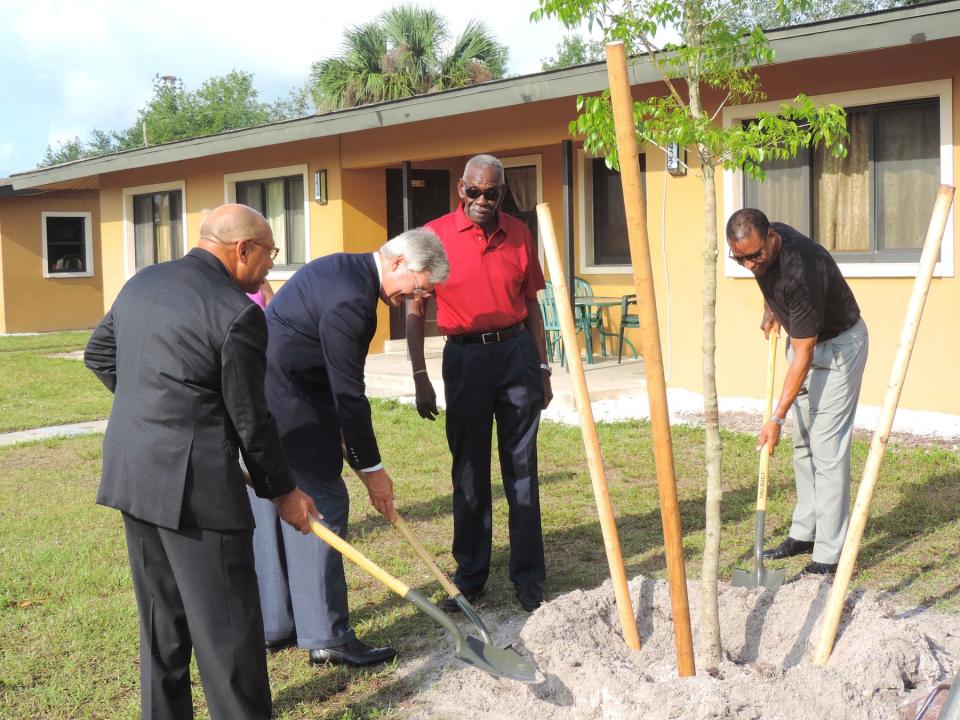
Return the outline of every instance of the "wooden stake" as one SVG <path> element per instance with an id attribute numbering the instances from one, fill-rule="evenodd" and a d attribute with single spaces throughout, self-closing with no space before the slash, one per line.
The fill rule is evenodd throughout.
<path id="1" fill-rule="evenodd" d="M 889 382 L 865 466 L 834 581 L 823 617 L 821 633 L 814 657 L 814 665 L 824 666 L 831 654 L 849 584 L 853 573 L 881 464 L 887 444 L 933 273 L 939 254 L 942 238 L 956 189 L 947 185 L 941 185 L 938 192 L 902 329 Z"/>
<path id="2" fill-rule="evenodd" d="M 640 319 L 641 342 L 650 408 L 651 426 L 668 576 L 673 616 L 679 675 L 683 677 L 695 675 L 695 669 L 680 521 L 666 390 L 647 228 L 646 213 L 638 160 L 639 153 L 633 116 L 633 101 L 629 82 L 625 49 L 621 42 L 606 45 L 607 66 L 616 133 L 631 258 Z"/>
<path id="3" fill-rule="evenodd" d="M 538 220 L 553 289 L 561 333 L 574 392 L 600 524 L 625 642 L 631 649 L 640 650 L 640 642 L 630 597 L 617 529 L 606 481 L 603 463 L 582 362 L 579 353 L 569 291 L 560 257 L 551 213 L 547 202 L 537 205 Z"/>

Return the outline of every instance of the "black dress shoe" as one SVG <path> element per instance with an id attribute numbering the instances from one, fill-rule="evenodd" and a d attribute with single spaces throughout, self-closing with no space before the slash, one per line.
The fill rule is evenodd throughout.
<path id="1" fill-rule="evenodd" d="M 310 649 L 309 654 L 309 661 L 310 665 L 321 664 L 329 664 L 346 665 L 354 667 L 363 667 L 387 662 L 395 658 L 397 654 L 393 648 L 388 647 L 378 648 L 369 646 L 354 637 L 345 644 L 328 648 L 318 649 Z"/>
<path id="2" fill-rule="evenodd" d="M 539 585 L 532 585 L 528 586 L 515 586 L 515 594 L 520 603 L 521 607 L 528 612 L 532 612 L 541 606 L 544 601 L 544 595 L 542 589 Z"/>
<path id="3" fill-rule="evenodd" d="M 441 609 L 449 613 L 457 613 L 461 612 L 461 608 L 454 598 L 446 597 L 440 604 Z M 461 593 L 469 604 L 473 605 L 483 594 L 483 589 L 476 591 L 461 591 Z"/>
<path id="4" fill-rule="evenodd" d="M 265 649 L 268 651 L 278 651 L 286 648 L 295 646 L 297 643 L 297 638 L 293 635 L 292 637 L 288 637 L 270 640 L 265 640 Z"/>
<path id="5" fill-rule="evenodd" d="M 834 574 L 838 567 L 838 563 L 829 564 L 812 561 L 802 570 L 802 574 L 812 574 L 821 575 Z"/>
<path id="6" fill-rule="evenodd" d="M 764 551 L 762 555 L 763 559 L 780 559 L 813 552 L 814 541 L 800 541 L 788 536 L 780 545 L 774 548 Z"/>

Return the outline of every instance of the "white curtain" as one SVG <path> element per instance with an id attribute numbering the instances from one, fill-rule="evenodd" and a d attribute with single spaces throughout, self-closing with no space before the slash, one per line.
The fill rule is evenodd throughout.
<path id="1" fill-rule="evenodd" d="M 275 262 L 278 266 L 288 264 L 287 255 L 284 191 L 284 183 L 283 179 L 264 181 L 265 199 L 265 208 L 263 213 L 271 227 L 276 245 L 280 250 Z"/>
<path id="2" fill-rule="evenodd" d="M 521 166 L 505 168 L 505 176 L 508 186 L 508 190 L 512 195 L 518 209 L 522 212 L 529 212 L 534 210 L 537 202 L 536 166 Z"/>
<path id="3" fill-rule="evenodd" d="M 878 218 L 878 249 L 901 249 L 922 247 L 940 178 L 939 147 L 939 110 L 936 104 L 927 104 L 886 109 L 877 115 L 877 154 Z"/>

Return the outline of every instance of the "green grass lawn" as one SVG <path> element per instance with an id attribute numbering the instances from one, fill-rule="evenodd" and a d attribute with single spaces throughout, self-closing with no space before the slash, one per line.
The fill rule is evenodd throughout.
<path id="1" fill-rule="evenodd" d="M 100 437 L 83 437 L 0 449 L 0 718 L 131 718 L 138 714 L 138 630 L 119 513 L 93 505 L 100 463 Z M 884 465 L 853 586 L 893 590 L 904 605 L 931 605 L 950 612 L 960 611 L 960 453 L 891 447 Z M 578 429 L 546 423 L 540 433 L 540 474 L 550 596 L 597 585 L 609 575 Z M 400 511 L 446 571 L 451 571 L 449 462 L 441 423 L 423 422 L 412 408 L 388 402 L 374 402 L 374 416 L 386 463 L 396 480 Z M 288 650 L 270 656 L 271 683 L 278 717 L 348 719 L 393 716 L 396 703 L 417 690 L 416 679 L 398 681 L 392 668 L 366 672 L 308 667 L 303 651 Z M 628 575 L 666 576 L 648 425 L 642 422 L 601 425 L 600 432 Z M 395 645 L 406 659 L 448 642 L 440 628 L 353 567 L 348 569 L 353 620 L 361 636 L 373 643 Z M 756 455 L 752 436 L 725 434 L 723 578 L 734 566 L 750 566 Z M 442 593 L 394 531 L 373 513 L 358 482 L 352 479 L 352 540 L 361 551 L 412 586 L 438 601 Z M 688 577 L 697 577 L 703 538 L 702 430 L 676 427 L 674 440 Z M 789 447 L 782 447 L 773 461 L 767 535 L 778 540 L 787 530 L 794 496 L 789 468 Z M 496 500 L 494 561 L 484 607 L 515 606 L 507 576 L 506 507 L 500 490 Z M 854 450 L 855 478 L 860 476 L 868 445 L 858 441 Z M 196 695 L 197 717 L 208 717 L 198 683 Z M 785 563 L 790 576 L 801 568 L 806 557 Z"/>
<path id="2" fill-rule="evenodd" d="M 80 360 L 52 356 L 59 354 L 83 350 L 89 337 L 89 331 L 52 333 L 24 336 L 0 336 L 0 432 L 5 432 L 105 418 L 109 412 L 111 396 L 95 376 L 86 369 Z"/>

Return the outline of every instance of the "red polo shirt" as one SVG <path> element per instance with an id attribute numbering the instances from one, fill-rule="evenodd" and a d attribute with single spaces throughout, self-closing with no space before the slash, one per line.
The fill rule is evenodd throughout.
<path id="1" fill-rule="evenodd" d="M 524 321 L 528 315 L 526 300 L 536 300 L 538 291 L 546 287 L 536 248 L 528 228 L 522 221 L 498 211 L 498 225 L 487 240 L 482 229 L 466 216 L 461 205 L 454 211 L 425 225 L 437 233 L 446 251 L 450 266 L 449 279 L 435 288 L 438 330 L 445 335 L 484 332 L 503 329 Z"/>

